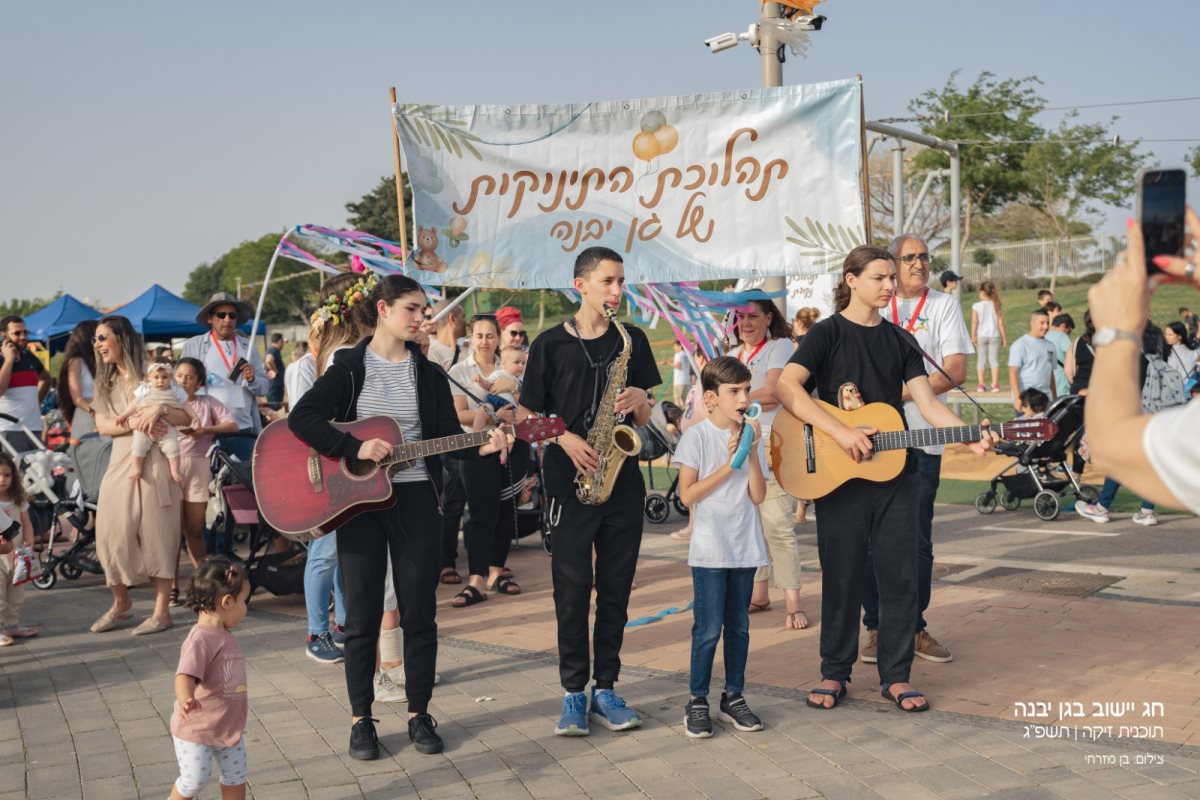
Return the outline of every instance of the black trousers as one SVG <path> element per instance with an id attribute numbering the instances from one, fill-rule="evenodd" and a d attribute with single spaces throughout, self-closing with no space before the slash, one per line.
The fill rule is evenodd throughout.
<path id="1" fill-rule="evenodd" d="M 443 457 L 442 526 L 442 549 L 441 564 L 443 568 L 456 566 L 458 554 L 458 542 L 466 496 L 462 476 L 462 460 Z"/>
<path id="2" fill-rule="evenodd" d="M 560 513 L 553 527 L 552 572 L 561 683 L 568 692 L 584 691 L 588 682 L 590 661 L 588 624 L 593 581 L 596 593 L 595 622 L 591 638 L 595 653 L 593 677 L 598 681 L 617 682 L 620 669 L 620 651 L 628 615 L 628 603 L 639 553 L 643 529 L 644 486 L 637 486 L 614 492 L 606 503 L 595 507 L 582 504 L 573 496 L 554 498 L 552 514 Z M 592 564 L 593 546 L 596 559 L 594 576 Z"/>
<path id="3" fill-rule="evenodd" d="M 437 628 L 435 617 L 441 523 L 435 492 L 429 481 L 394 484 L 395 505 L 387 509 L 365 513 L 340 526 L 337 544 L 339 563 L 345 587 L 346 615 L 344 655 L 347 687 L 353 716 L 370 716 L 374 699 L 373 686 L 378 638 L 383 612 L 384 585 L 387 567 L 386 557 L 390 554 L 403 635 L 408 711 L 425 714 L 432 694 L 437 652 Z"/>
<path id="4" fill-rule="evenodd" d="M 498 453 L 479 459 L 463 462 L 463 474 L 466 498 L 471 513 L 464 527 L 464 537 L 467 551 L 469 575 L 488 576 L 490 566 L 503 567 L 506 563 L 515 529 L 515 508 L 512 499 L 501 500 L 500 494 L 508 484 L 509 467 L 500 463 Z"/>
<path id="5" fill-rule="evenodd" d="M 822 499 L 816 500 L 819 557 L 822 569 L 822 623 L 820 635 L 821 669 L 823 679 L 847 681 L 858 654 L 858 611 L 862 604 L 865 564 L 868 546 L 873 554 L 879 599 L 878 670 L 882 683 L 908 682 L 912 660 L 918 612 L 918 506 L 919 478 L 916 472 L 907 472 L 890 483 L 881 484 L 858 479 L 852 480 Z"/>

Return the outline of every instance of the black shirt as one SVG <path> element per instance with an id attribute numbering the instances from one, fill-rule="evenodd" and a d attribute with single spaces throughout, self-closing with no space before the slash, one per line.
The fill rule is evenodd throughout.
<path id="1" fill-rule="evenodd" d="M 850 321 L 839 313 L 815 324 L 803 338 L 789 362 L 805 366 L 814 377 L 819 399 L 838 407 L 846 408 L 839 400 L 847 383 L 854 383 L 864 403 L 882 402 L 893 406 L 904 419 L 902 397 L 903 386 L 909 379 L 927 375 L 915 339 L 909 332 L 884 320 L 874 326 L 863 326 Z"/>
<path id="2" fill-rule="evenodd" d="M 607 386 L 608 368 L 620 352 L 622 341 L 614 326 L 610 325 L 604 334 L 594 339 L 578 339 L 563 323 L 543 332 L 532 342 L 523 379 L 521 405 L 534 412 L 557 415 L 563 419 L 568 430 L 586 439 L 592 420 L 592 416 Z M 625 385 L 647 390 L 661 383 L 661 377 L 645 333 L 637 327 L 622 323 L 631 340 L 631 351 Z M 573 495 L 576 471 L 572 462 L 559 445 L 551 444 L 546 449 L 544 472 L 546 491 L 552 498 Z M 643 485 L 636 458 L 628 458 L 619 474 L 614 490 Z"/>
<path id="3" fill-rule="evenodd" d="M 1093 347 L 1081 337 L 1073 343 L 1075 362 L 1075 376 L 1069 387 L 1070 394 L 1077 394 L 1082 390 L 1087 389 L 1094 364 L 1095 355 Z"/>
<path id="4" fill-rule="evenodd" d="M 282 403 L 284 398 L 285 382 L 285 366 L 280 348 L 272 346 L 267 349 L 267 354 L 273 358 L 276 377 L 268 380 L 268 388 L 266 396 L 267 401 L 273 403 Z"/>

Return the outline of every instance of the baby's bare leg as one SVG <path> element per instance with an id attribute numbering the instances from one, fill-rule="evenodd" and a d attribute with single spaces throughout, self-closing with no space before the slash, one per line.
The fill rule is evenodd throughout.
<path id="1" fill-rule="evenodd" d="M 141 479 L 143 471 L 144 459 L 150 448 L 154 443 L 153 439 L 145 433 L 139 430 L 134 430 L 132 434 L 131 459 L 132 467 L 130 480 L 136 481 Z"/>
<path id="2" fill-rule="evenodd" d="M 182 485 L 184 480 L 180 467 L 179 442 L 176 428 L 171 425 L 167 425 L 166 433 L 157 441 L 162 451 L 167 458 L 171 475 L 176 482 Z"/>

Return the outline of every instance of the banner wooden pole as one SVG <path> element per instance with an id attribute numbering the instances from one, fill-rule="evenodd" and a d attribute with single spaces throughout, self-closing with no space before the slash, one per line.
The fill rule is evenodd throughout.
<path id="1" fill-rule="evenodd" d="M 407 260 L 409 250 L 408 250 L 402 175 L 401 166 L 401 153 L 395 109 L 397 99 L 395 86 L 390 88 L 391 118 L 393 134 L 393 140 L 395 179 L 397 198 L 398 225 L 403 262 Z"/>
<path id="2" fill-rule="evenodd" d="M 860 145 L 862 162 L 861 171 L 861 179 L 863 198 L 863 204 L 865 244 L 873 243 L 872 220 L 870 205 L 869 162 L 866 139 L 865 96 L 863 89 L 863 79 L 861 73 L 856 75 L 860 88 Z"/>

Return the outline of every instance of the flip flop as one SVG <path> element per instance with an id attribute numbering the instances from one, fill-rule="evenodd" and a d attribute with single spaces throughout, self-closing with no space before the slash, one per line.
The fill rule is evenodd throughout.
<path id="1" fill-rule="evenodd" d="M 809 690 L 809 694 L 817 694 L 832 697 L 834 701 L 832 706 L 826 706 L 820 702 L 815 702 L 809 698 L 806 698 L 806 704 L 811 707 L 826 711 L 831 710 L 837 706 L 841 699 L 845 697 L 847 693 L 846 682 L 841 682 L 840 689 L 837 690 L 820 687 L 814 688 Z"/>
<path id="2" fill-rule="evenodd" d="M 468 585 L 453 598 L 451 605 L 456 608 L 464 608 L 487 600 L 488 598 L 473 586 Z M 461 603 L 453 602 L 461 598 L 464 601 Z"/>
<path id="3" fill-rule="evenodd" d="M 758 613 L 770 610 L 771 606 L 770 599 L 765 604 L 761 604 L 751 601 L 748 610 L 748 614 Z"/>
<path id="4" fill-rule="evenodd" d="M 881 693 L 884 698 L 891 701 L 902 711 L 906 713 L 917 713 L 926 711 L 931 707 L 927 699 L 924 705 L 907 708 L 903 707 L 903 701 L 906 700 L 925 697 L 921 691 L 912 690 L 901 692 L 899 696 L 892 696 L 889 691 L 890 684 L 882 685 Z"/>

